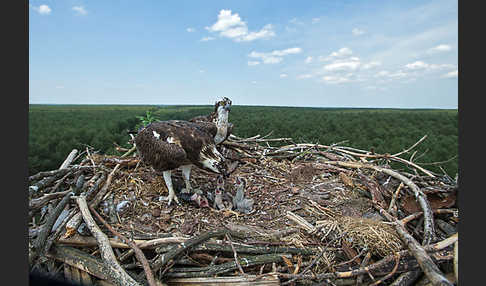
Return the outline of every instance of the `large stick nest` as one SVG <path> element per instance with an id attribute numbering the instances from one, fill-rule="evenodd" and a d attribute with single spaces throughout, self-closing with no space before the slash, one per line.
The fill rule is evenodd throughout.
<path id="1" fill-rule="evenodd" d="M 29 227 L 30 245 L 35 253 L 35 241 L 49 215 L 65 193 L 57 194 L 70 188 L 84 175 L 85 182 L 78 192 L 82 195 L 91 189 L 96 189 L 87 197 L 89 202 L 102 187 L 95 184 L 102 175 L 106 176 L 118 165 L 100 202 L 95 208 L 116 231 L 131 239 L 148 240 L 164 237 L 194 238 L 214 229 L 223 229 L 246 234 L 245 238 L 233 237 L 241 245 L 285 246 L 311 250 L 316 254 L 326 247 L 321 258 L 312 264 L 313 256 L 294 254 L 273 266 L 269 263 L 245 269 L 246 273 L 260 274 L 282 272 L 297 275 L 300 266 L 313 265 L 307 274 L 349 270 L 358 267 L 368 252 L 373 261 L 392 255 L 406 248 L 393 226 L 380 215 L 379 209 L 387 210 L 398 219 L 405 219 L 410 233 L 420 242 L 425 238 L 421 205 L 416 200 L 416 193 L 400 180 L 370 167 L 358 168 L 362 165 L 390 169 L 390 162 L 402 162 L 402 169 L 394 171 L 413 181 L 425 195 L 435 216 L 434 241 L 444 239 L 454 233 L 458 217 L 456 206 L 457 181 L 444 174 L 435 174 L 401 157 L 414 147 L 393 155 L 384 155 L 337 145 L 293 144 L 273 148 L 269 143 L 291 141 L 290 137 L 269 139 L 265 137 L 240 138 L 233 135 L 218 148 L 233 163 L 232 173 L 225 183 L 225 192 L 235 194 L 235 181 L 238 176 L 247 180 L 245 194 L 254 200 L 253 211 L 249 214 L 220 211 L 210 208 L 201 208 L 189 202 L 184 202 L 180 205 L 167 206 L 167 201 L 160 201 L 159 197 L 168 193 L 162 176 L 139 160 L 137 155 L 127 153 L 119 156 L 99 154 L 88 148 L 76 158 L 80 163 L 74 163 L 60 176 L 58 171 L 42 172 L 30 177 L 30 216 L 32 220 Z M 185 257 L 192 260 L 192 264 L 181 260 L 157 275 L 160 280 L 177 271 L 177 267 L 217 265 L 234 259 L 230 252 L 218 257 L 216 251 L 188 252 Z M 61 216 L 51 235 L 54 245 L 65 245 L 72 241 L 91 236 L 81 224 L 67 232 L 63 230 L 69 219 Z M 213 192 L 216 186 L 216 175 L 193 167 L 190 184 L 205 194 Z M 133 257 L 123 262 L 126 268 L 135 273 L 144 273 Z M 40 259 L 32 267 L 53 273 L 60 270 Z M 184 186 L 181 172 L 173 172 L 173 181 L 177 194 Z M 154 262 L 164 249 L 143 251 Z M 76 202 L 69 202 L 66 208 L 72 212 L 77 210 Z M 88 253 L 93 251 L 93 244 L 83 246 Z M 100 227 L 110 237 L 114 237 L 106 228 Z M 338 162 L 353 164 L 359 167 L 349 167 Z M 225 241 L 209 241 L 225 244 Z M 50 177 L 52 182 L 45 183 Z"/>

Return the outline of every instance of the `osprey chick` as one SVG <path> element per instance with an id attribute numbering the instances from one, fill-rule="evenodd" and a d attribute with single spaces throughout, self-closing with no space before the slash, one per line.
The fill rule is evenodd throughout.
<path id="1" fill-rule="evenodd" d="M 171 171 L 181 167 L 186 186 L 186 192 L 191 192 L 190 177 L 190 172 L 193 164 L 200 168 L 226 176 L 226 170 L 224 164 L 225 159 L 216 148 L 212 135 L 196 123 L 179 120 L 164 121 L 154 122 L 141 129 L 135 138 L 136 146 L 142 160 L 147 164 L 152 166 L 155 170 L 163 173 L 164 180 L 169 191 L 168 204 L 170 205 L 173 199 L 179 204 L 172 185 Z"/>
<path id="2" fill-rule="evenodd" d="M 244 190 L 246 186 L 246 180 L 243 178 L 238 177 L 236 178 L 236 182 L 237 190 L 235 195 L 233 198 L 233 205 L 237 211 L 247 214 L 249 214 L 253 209 L 254 200 L 252 199 L 245 198 L 245 195 Z"/>

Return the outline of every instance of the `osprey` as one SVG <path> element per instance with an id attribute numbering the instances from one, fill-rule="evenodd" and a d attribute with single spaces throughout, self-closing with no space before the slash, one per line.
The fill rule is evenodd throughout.
<path id="1" fill-rule="evenodd" d="M 215 105 L 214 112 L 206 116 L 197 116 L 189 120 L 190 121 L 198 124 L 205 130 L 213 136 L 215 144 L 219 144 L 228 138 L 233 128 L 233 124 L 228 122 L 228 117 L 230 109 L 231 109 L 232 101 L 226 97 L 221 100 L 216 102 Z"/>
<path id="2" fill-rule="evenodd" d="M 226 176 L 225 158 L 216 148 L 215 138 L 220 138 L 226 136 L 228 112 L 230 104 L 225 103 L 221 105 L 217 103 L 217 114 L 215 123 L 207 122 L 193 122 L 178 120 L 173 120 L 153 122 L 140 130 L 137 134 L 135 138 L 136 147 L 142 161 L 151 166 L 158 172 L 162 172 L 166 186 L 169 192 L 168 201 L 169 206 L 174 199 L 179 204 L 178 198 L 175 195 L 172 183 L 171 174 L 172 170 L 181 169 L 185 180 L 185 192 L 190 193 L 192 192 L 190 181 L 190 172 L 193 165 L 206 170 Z M 212 131 L 212 123 L 217 129 Z"/>

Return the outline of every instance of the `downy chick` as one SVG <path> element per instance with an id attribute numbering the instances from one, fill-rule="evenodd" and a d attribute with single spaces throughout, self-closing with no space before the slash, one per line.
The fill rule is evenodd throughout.
<path id="1" fill-rule="evenodd" d="M 246 181 L 245 179 L 241 177 L 237 177 L 236 180 L 236 184 L 237 190 L 235 195 L 233 198 L 233 205 L 237 211 L 241 212 L 242 213 L 248 214 L 253 211 L 253 206 L 254 202 L 253 199 L 245 198 L 245 193 Z"/>

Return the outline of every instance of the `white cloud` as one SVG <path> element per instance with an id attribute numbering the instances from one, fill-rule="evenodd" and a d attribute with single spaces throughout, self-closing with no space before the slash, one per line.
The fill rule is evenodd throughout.
<path id="1" fill-rule="evenodd" d="M 451 49 L 453 48 L 449 45 L 445 44 L 441 44 L 437 46 L 429 49 L 428 52 L 429 53 L 445 52 L 453 50 Z"/>
<path id="2" fill-rule="evenodd" d="M 73 6 L 72 9 L 73 10 L 79 14 L 77 15 L 85 15 L 87 14 L 87 10 L 82 6 Z"/>
<path id="3" fill-rule="evenodd" d="M 292 54 L 297 54 L 302 52 L 302 49 L 298 47 L 293 47 L 295 48 L 291 48 L 283 50 L 275 50 L 269 53 L 265 53 L 252 51 L 248 56 L 252 58 L 258 58 L 262 60 L 264 64 L 273 64 L 280 63 L 283 59 L 284 56 Z"/>
<path id="4" fill-rule="evenodd" d="M 320 61 L 328 61 L 333 59 L 346 57 L 352 55 L 352 50 L 346 47 L 344 47 L 335 52 L 332 52 L 329 56 L 325 57 L 321 56 L 319 58 Z"/>
<path id="5" fill-rule="evenodd" d="M 189 27 L 185 30 L 190 33 L 192 32 L 195 32 L 196 31 L 195 28 Z"/>
<path id="6" fill-rule="evenodd" d="M 40 14 L 42 15 L 46 15 L 50 14 L 52 10 L 51 9 L 48 5 L 43 4 L 38 7 L 34 6 L 31 7 Z"/>
<path id="7" fill-rule="evenodd" d="M 377 61 L 371 61 L 371 62 L 364 64 L 363 64 L 362 68 L 365 69 L 370 69 L 381 65 L 381 62 Z"/>
<path id="8" fill-rule="evenodd" d="M 422 61 L 416 61 L 412 63 L 410 63 L 405 65 L 406 68 L 412 70 L 425 70 L 430 71 L 435 70 L 446 69 L 450 69 L 456 67 L 455 65 L 449 64 L 429 64 Z"/>
<path id="9" fill-rule="evenodd" d="M 361 29 L 357 28 L 355 28 L 352 30 L 352 34 L 356 36 L 362 35 L 365 34 L 365 31 Z"/>
<path id="10" fill-rule="evenodd" d="M 225 37 L 232 39 L 237 42 L 242 41 L 252 41 L 257 39 L 261 39 L 268 38 L 275 36 L 275 32 L 273 30 L 273 26 L 270 24 L 265 25 L 261 30 L 254 32 L 249 32 L 246 22 L 242 21 L 237 13 L 232 14 L 232 10 L 226 10 L 222 9 L 218 15 L 218 19 L 216 23 L 209 27 L 206 27 L 207 30 L 211 32 L 217 32 L 220 36 Z"/>
<path id="11" fill-rule="evenodd" d="M 415 61 L 417 62 L 410 63 L 405 65 L 406 68 L 409 69 L 413 70 L 424 69 L 428 68 L 429 66 L 428 64 L 421 61 Z"/>
<path id="12" fill-rule="evenodd" d="M 282 73 L 281 75 L 280 73 L 280 78 L 284 78 L 288 77 L 288 75 L 284 73 Z"/>
<path id="13" fill-rule="evenodd" d="M 262 38 L 267 38 L 275 36 L 275 32 L 273 30 L 273 26 L 270 24 L 266 24 L 261 30 L 257 32 L 251 32 L 247 34 L 242 36 L 241 39 L 235 39 L 238 41 L 251 41 Z"/>
<path id="14" fill-rule="evenodd" d="M 332 84 L 337 84 L 349 82 L 350 80 L 349 78 L 340 76 L 326 76 L 322 77 L 322 80 L 327 83 Z"/>
<path id="15" fill-rule="evenodd" d="M 212 37 L 208 36 L 209 37 L 204 37 L 199 41 L 204 42 L 213 40 L 216 38 Z"/>
<path id="16" fill-rule="evenodd" d="M 331 71 L 353 71 L 359 68 L 361 64 L 359 58 L 355 57 L 352 57 L 345 60 L 340 60 L 324 66 L 324 70 Z"/>
<path id="17" fill-rule="evenodd" d="M 305 63 L 309 64 L 309 62 L 310 64 L 313 60 L 312 56 L 308 56 L 305 60 Z"/>
<path id="18" fill-rule="evenodd" d="M 248 61 L 248 66 L 253 66 L 258 65 L 261 63 L 258 61 Z"/>
<path id="19" fill-rule="evenodd" d="M 457 78 L 458 76 L 458 71 L 456 68 L 456 70 L 449 72 L 443 75 L 442 76 L 442 77 L 447 78 Z"/>

